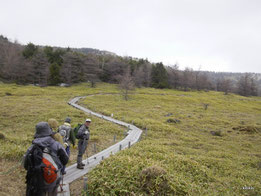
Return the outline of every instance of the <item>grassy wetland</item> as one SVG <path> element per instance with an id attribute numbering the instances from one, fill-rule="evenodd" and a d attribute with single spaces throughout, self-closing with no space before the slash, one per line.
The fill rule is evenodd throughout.
<path id="1" fill-rule="evenodd" d="M 168 90 L 158 90 L 150 88 L 136 89 L 127 102 L 123 99 L 115 85 L 98 84 L 96 88 L 90 88 L 89 84 L 76 85 L 68 88 L 60 87 L 49 87 L 43 88 L 31 86 L 23 86 L 0 84 L 1 117 L 0 132 L 4 138 L 0 140 L 0 172 L 4 173 L 17 164 L 26 150 L 30 145 L 33 138 L 35 124 L 41 121 L 46 121 L 50 118 L 55 118 L 61 124 L 66 116 L 70 116 L 73 124 L 84 121 L 86 114 L 67 105 L 67 101 L 76 96 L 97 94 L 80 101 L 80 104 L 94 111 L 108 115 L 114 114 L 114 118 L 133 124 L 144 130 L 141 141 L 130 149 L 122 151 L 105 160 L 88 174 L 89 195 L 261 195 L 261 184 L 260 180 L 261 170 L 261 97 L 244 97 L 232 94 L 226 95 L 220 92 L 205 92 L 201 91 L 187 92 Z M 91 129 L 91 142 L 95 141 L 101 150 L 112 144 L 113 135 L 117 135 L 117 139 L 122 139 L 123 128 L 97 118 L 92 117 L 93 121 Z M 25 186 L 24 181 L 25 171 L 19 167 L 10 173 L 0 176 L 0 195 L 23 195 Z M 72 187 L 82 189 L 82 183 L 72 183 Z M 74 148 L 70 163 L 75 162 L 76 150 Z"/>
<path id="2" fill-rule="evenodd" d="M 97 149 L 99 151 L 113 144 L 113 138 L 115 134 L 117 140 L 122 140 L 124 128 L 86 114 L 68 105 L 67 102 L 72 98 L 76 96 L 87 95 L 105 92 L 115 93 L 118 90 L 105 84 L 100 85 L 94 89 L 87 84 L 77 85 L 69 88 L 61 87 L 46 87 L 44 88 L 32 86 L 20 86 L 12 84 L 0 84 L 0 101 L 1 105 L 0 110 L 0 117 L 1 115 L 0 126 L 0 195 L 25 195 L 25 171 L 19 164 L 23 155 L 31 144 L 35 130 L 35 125 L 39 122 L 46 121 L 50 118 L 55 118 L 61 125 L 67 116 L 71 117 L 73 126 L 79 123 L 83 123 L 87 117 L 92 119 L 91 131 L 92 135 L 89 146 L 89 155 L 94 154 L 92 146 L 95 141 Z M 76 163 L 77 149 L 71 148 L 72 151 L 69 164 Z"/>

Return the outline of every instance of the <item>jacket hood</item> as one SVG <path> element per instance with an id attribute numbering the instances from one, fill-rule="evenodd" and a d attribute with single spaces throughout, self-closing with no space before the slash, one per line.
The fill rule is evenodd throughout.
<path id="1" fill-rule="evenodd" d="M 51 136 L 45 136 L 47 137 L 43 137 L 34 139 L 32 143 L 35 144 L 36 144 L 43 147 L 47 147 L 52 145 L 55 141 Z"/>
<path id="2" fill-rule="evenodd" d="M 36 132 L 34 136 L 36 138 L 38 138 L 52 135 L 52 131 L 47 122 L 39 122 L 36 126 Z"/>

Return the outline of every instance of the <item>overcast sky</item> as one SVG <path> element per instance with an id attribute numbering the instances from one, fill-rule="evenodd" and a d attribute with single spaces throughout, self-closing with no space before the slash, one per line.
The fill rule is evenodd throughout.
<path id="1" fill-rule="evenodd" d="M 24 44 L 31 42 L 38 45 L 44 45 L 68 47 L 87 47 L 114 52 L 119 55 L 146 58 L 153 62 L 162 62 L 166 65 L 178 64 L 180 68 L 190 67 L 196 70 L 243 72 L 256 72 L 261 73 L 261 0 L 91 0 L 0 0 L 0 34 Z"/>

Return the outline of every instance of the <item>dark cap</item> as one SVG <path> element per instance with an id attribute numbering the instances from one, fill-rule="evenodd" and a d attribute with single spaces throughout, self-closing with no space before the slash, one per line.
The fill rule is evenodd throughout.
<path id="1" fill-rule="evenodd" d="M 71 122 L 71 118 L 69 117 L 68 116 L 65 120 L 65 122 L 70 123 Z"/>

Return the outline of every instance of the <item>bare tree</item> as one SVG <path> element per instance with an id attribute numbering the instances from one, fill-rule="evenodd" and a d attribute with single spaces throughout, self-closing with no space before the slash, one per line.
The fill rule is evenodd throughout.
<path id="1" fill-rule="evenodd" d="M 144 76 L 145 74 L 143 70 L 143 67 L 140 67 L 136 69 L 133 74 L 134 76 L 134 82 L 137 87 L 139 87 L 143 86 L 144 80 Z"/>
<path id="2" fill-rule="evenodd" d="M 204 74 L 199 74 L 197 80 L 197 90 L 206 89 L 204 90 L 211 89 L 211 82 L 210 82 L 208 77 L 207 75 L 203 73 Z"/>
<path id="3" fill-rule="evenodd" d="M 222 81 L 221 82 L 220 86 L 221 84 L 220 90 L 224 92 L 225 95 L 229 95 L 227 94 L 231 91 L 232 87 L 232 81 L 229 79 L 225 79 Z"/>
<path id="4" fill-rule="evenodd" d="M 183 71 L 183 73 L 181 79 L 181 85 L 186 92 L 189 88 L 193 88 L 194 87 L 194 83 L 193 85 L 194 78 L 193 69 L 187 68 Z"/>
<path id="5" fill-rule="evenodd" d="M 255 74 L 247 73 L 246 73 L 242 76 L 241 76 L 237 84 L 238 92 L 240 95 L 247 96 L 257 96 L 258 89 L 257 88 L 256 79 L 254 75 Z"/>
<path id="6" fill-rule="evenodd" d="M 172 88 L 173 87 L 175 89 L 177 89 L 180 85 L 181 81 L 180 80 L 181 78 L 179 69 L 177 64 L 176 63 L 173 67 L 169 67 L 167 68 L 168 78 L 169 81 L 168 82 Z"/>
<path id="7" fill-rule="evenodd" d="M 20 77 L 20 74 L 24 74 L 24 72 L 22 60 L 22 56 L 21 54 L 22 48 L 20 45 L 16 44 L 6 41 L 1 40 L 0 48 L 1 56 L 1 71 L 0 71 L 3 78 L 9 79 L 13 81 L 17 81 Z"/>
<path id="8" fill-rule="evenodd" d="M 83 63 L 84 61 L 83 68 L 85 74 L 84 76 L 88 82 L 89 80 L 91 84 L 92 89 L 93 88 L 95 87 L 97 82 L 101 80 L 98 79 L 102 72 L 102 70 L 99 66 L 99 60 L 97 56 L 92 54 L 88 54 L 88 55 L 83 57 Z"/>
<path id="9" fill-rule="evenodd" d="M 124 73 L 124 75 L 119 77 L 119 87 L 121 90 L 121 92 L 123 96 L 126 101 L 130 98 L 129 97 L 130 92 L 134 90 L 134 83 L 133 78 L 132 78 L 130 73 L 130 69 L 126 69 L 128 70 Z"/>
<path id="10" fill-rule="evenodd" d="M 258 91 L 257 80 L 255 75 L 252 75 L 251 79 L 250 77 L 250 95 L 254 96 L 258 96 Z"/>

